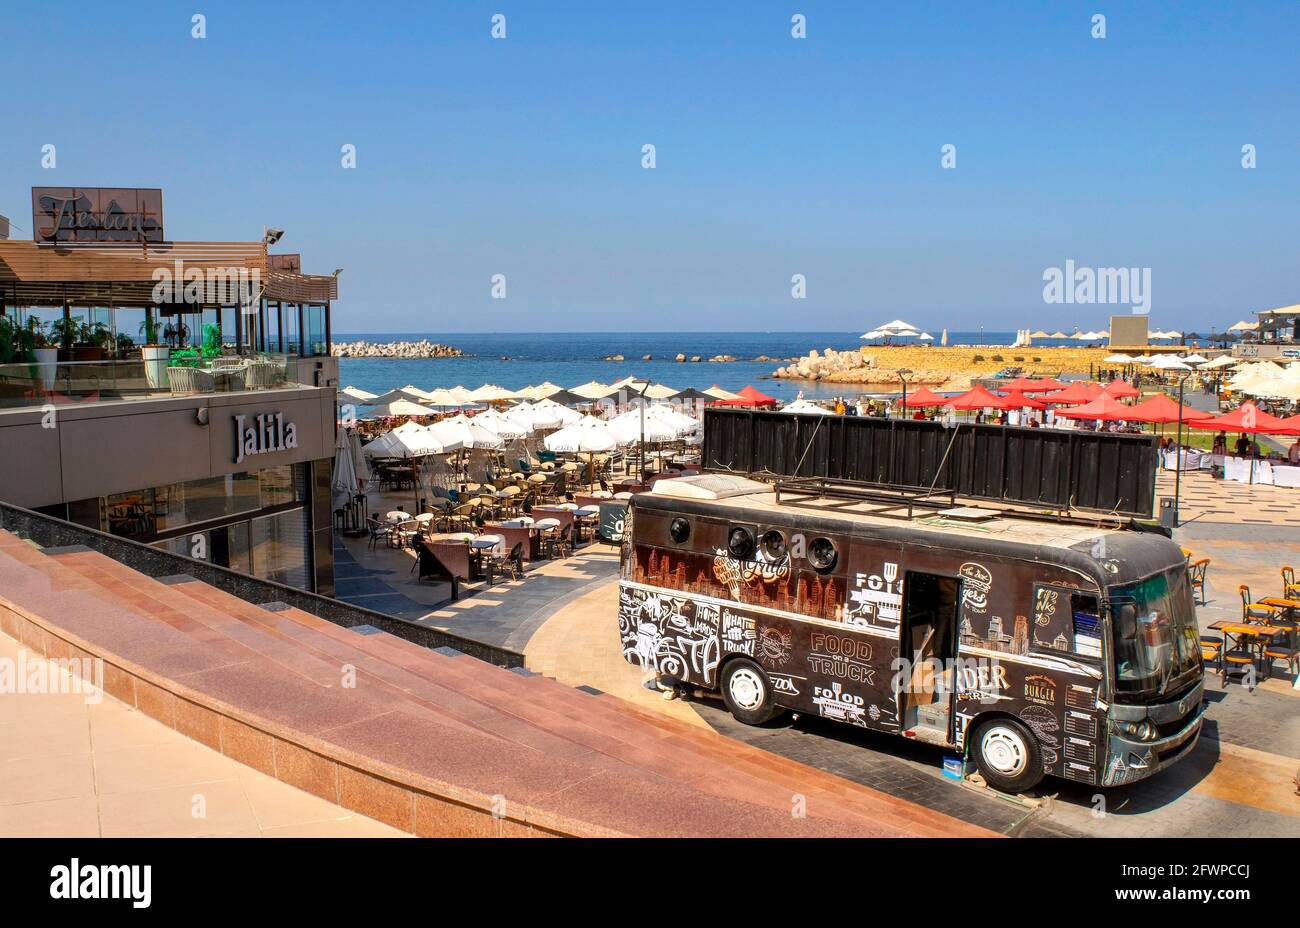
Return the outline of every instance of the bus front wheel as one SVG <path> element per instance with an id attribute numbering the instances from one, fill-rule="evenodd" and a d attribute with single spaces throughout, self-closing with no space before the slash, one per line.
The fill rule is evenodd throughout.
<path id="1" fill-rule="evenodd" d="M 1010 719 L 998 718 L 982 724 L 974 733 L 972 740 L 973 753 L 979 771 L 990 786 L 1007 793 L 1021 793 L 1035 786 L 1044 776 L 1041 754 L 1036 740 L 1026 727 Z"/>
<path id="2" fill-rule="evenodd" d="M 760 725 L 774 718 L 780 710 L 774 703 L 774 694 L 766 674 L 761 667 L 754 662 L 745 658 L 737 658 L 728 663 L 723 674 L 721 689 L 727 708 L 737 720 L 750 725 Z"/>

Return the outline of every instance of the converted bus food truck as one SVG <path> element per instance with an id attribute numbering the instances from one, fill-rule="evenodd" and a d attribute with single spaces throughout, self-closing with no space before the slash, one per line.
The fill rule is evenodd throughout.
<path id="1" fill-rule="evenodd" d="M 777 492 L 768 484 L 722 473 L 659 481 L 632 500 L 624 527 L 618 620 L 625 659 L 681 683 L 719 690 L 736 719 L 758 725 L 788 709 L 955 749 L 972 758 L 988 784 L 1006 791 L 1025 791 L 1047 775 L 1111 787 L 1146 777 L 1189 754 L 1201 729 L 1203 668 L 1194 609 L 1181 549 L 1160 532 L 1071 520 L 1046 520 L 996 509 L 933 505 L 908 508 L 880 493 Z"/>

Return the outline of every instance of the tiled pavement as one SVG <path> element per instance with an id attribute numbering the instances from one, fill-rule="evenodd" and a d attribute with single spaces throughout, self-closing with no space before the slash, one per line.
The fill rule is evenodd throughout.
<path id="1" fill-rule="evenodd" d="M 401 832 L 299 790 L 234 761 L 182 735 L 102 692 L 72 692 L 67 671 L 55 668 L 55 679 L 64 681 L 56 693 L 6 693 L 0 696 L 0 836 L 125 837 L 184 836 L 402 836 Z M 45 659 L 0 633 L 0 661 L 41 662 Z"/>
<path id="2" fill-rule="evenodd" d="M 1213 478 L 1205 471 L 1184 472 L 1179 488 L 1179 506 L 1182 523 L 1205 522 L 1258 525 L 1293 526 L 1293 532 L 1300 535 L 1300 489 L 1246 484 Z M 1156 493 L 1158 497 L 1173 498 L 1175 490 L 1175 472 L 1161 469 L 1157 473 Z"/>

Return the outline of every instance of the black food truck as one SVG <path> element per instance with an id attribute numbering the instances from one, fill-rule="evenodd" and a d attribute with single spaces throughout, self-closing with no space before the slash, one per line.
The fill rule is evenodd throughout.
<path id="1" fill-rule="evenodd" d="M 898 504 L 879 497 L 808 493 L 782 499 L 773 486 L 743 477 L 716 473 L 658 481 L 630 503 L 623 540 L 618 619 L 624 659 L 665 677 L 720 692 L 735 718 L 754 725 L 789 709 L 954 749 L 973 760 L 988 784 L 1005 791 L 1027 790 L 1048 774 L 1087 784 L 1111 786 L 1139 780 L 1181 759 L 1195 746 L 1201 729 L 1203 668 L 1194 608 L 1181 549 L 1162 533 L 1076 520 L 1047 520 L 992 507 Z"/>

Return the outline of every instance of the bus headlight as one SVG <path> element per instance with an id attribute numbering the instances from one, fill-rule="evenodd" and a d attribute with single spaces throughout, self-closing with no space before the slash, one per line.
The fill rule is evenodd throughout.
<path id="1" fill-rule="evenodd" d="M 1140 741 L 1154 741 L 1158 733 L 1154 724 L 1149 719 L 1138 722 L 1122 721 L 1117 721 L 1117 727 L 1121 733 L 1132 739 Z"/>

